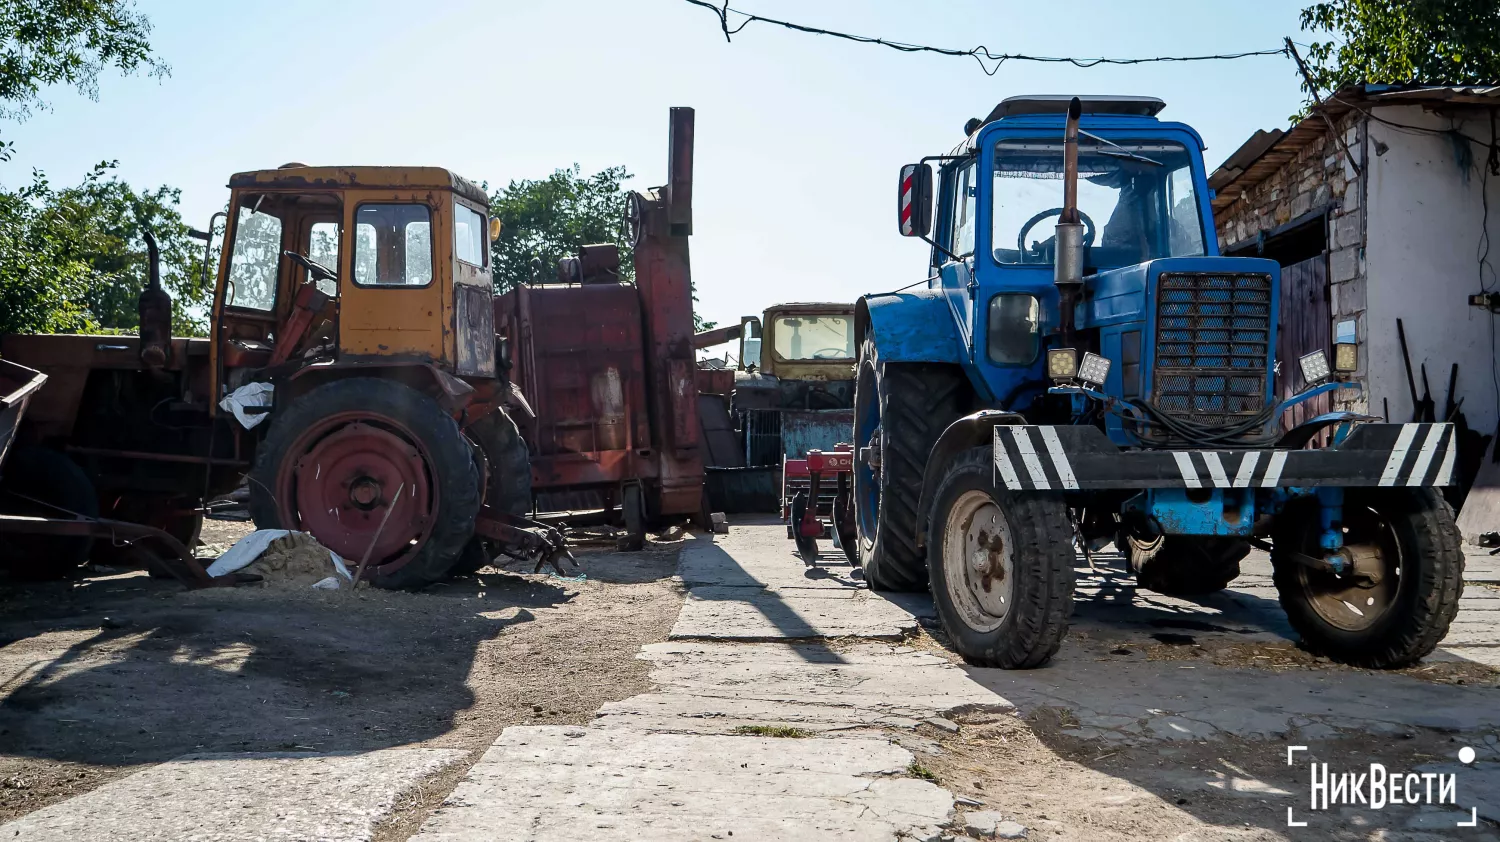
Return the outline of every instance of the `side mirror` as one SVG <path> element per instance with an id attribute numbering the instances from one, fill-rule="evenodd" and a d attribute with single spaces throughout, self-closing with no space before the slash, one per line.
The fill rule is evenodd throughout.
<path id="1" fill-rule="evenodd" d="M 933 196 L 933 172 L 929 164 L 908 164 L 901 168 L 898 189 L 898 224 L 901 235 L 909 237 L 926 237 L 931 231 Z"/>

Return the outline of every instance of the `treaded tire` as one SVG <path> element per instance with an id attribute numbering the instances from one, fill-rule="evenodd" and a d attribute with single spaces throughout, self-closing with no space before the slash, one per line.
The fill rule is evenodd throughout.
<path id="1" fill-rule="evenodd" d="M 988 446 L 966 450 L 948 467 L 934 489 L 934 502 L 926 539 L 933 598 L 942 624 L 957 652 L 971 665 L 1009 669 L 1035 668 L 1046 663 L 1059 648 L 1065 636 L 1073 607 L 1076 561 L 1072 521 L 1062 495 L 1046 492 L 1011 493 L 994 488 L 992 452 Z M 950 517 L 965 518 L 961 501 L 973 499 L 980 492 L 1001 509 L 1010 541 L 1000 549 L 1009 553 L 1010 596 L 1006 613 L 994 629 L 979 629 L 965 621 L 965 613 L 959 608 L 954 591 L 969 588 L 969 579 L 959 579 L 968 572 L 969 557 L 962 547 L 956 554 L 948 546 Z"/>
<path id="2" fill-rule="evenodd" d="M 99 515 L 98 495 L 90 477 L 77 463 L 61 452 L 40 446 L 15 450 L 6 461 L 0 487 L 92 518 Z M 34 581 L 56 580 L 67 577 L 88 560 L 95 542 L 92 537 L 64 537 L 14 533 L 0 535 L 0 557 L 13 578 Z M 0 494 L 0 505 L 5 513 L 43 517 L 67 517 L 54 509 L 33 504 L 7 494 Z"/>
<path id="3" fill-rule="evenodd" d="M 945 364 L 881 363 L 873 340 L 867 336 L 861 348 L 855 399 L 856 446 L 868 444 L 861 424 L 870 401 L 878 402 L 878 428 L 881 468 L 875 476 L 863 462 L 855 462 L 855 503 L 860 561 L 867 584 L 874 590 L 905 592 L 925 591 L 928 583 L 925 554 L 919 549 L 919 532 L 922 527 L 919 505 L 925 469 L 931 449 L 947 426 L 965 413 L 969 386 L 961 370 Z"/>
<path id="4" fill-rule="evenodd" d="M 491 507 L 511 515 L 526 516 L 532 512 L 532 477 L 528 449 L 514 420 L 503 410 L 497 410 L 470 425 L 466 431 L 484 452 L 489 468 L 488 486 L 485 501 Z"/>
<path id="5" fill-rule="evenodd" d="M 260 447 L 250 479 L 248 508 L 258 529 L 292 528 L 284 525 L 271 490 L 276 487 L 278 467 L 285 459 L 298 457 L 288 452 L 301 434 L 329 415 L 357 412 L 374 419 L 389 418 L 419 437 L 431 460 L 426 466 L 440 501 L 429 534 L 413 557 L 399 568 L 369 577 L 372 584 L 385 589 L 417 589 L 447 577 L 471 537 L 481 502 L 480 482 L 471 447 L 454 420 L 429 397 L 401 383 L 378 378 L 360 377 L 337 381 L 317 387 L 278 410 Z"/>
<path id="6" fill-rule="evenodd" d="M 1137 573 L 1137 586 L 1167 595 L 1176 596 L 1199 596 L 1222 590 L 1241 573 L 1239 562 L 1251 551 L 1248 542 L 1234 538 L 1167 535 L 1161 549 L 1145 563 Z"/>
<path id="7" fill-rule="evenodd" d="M 1341 662 L 1367 668 L 1384 669 L 1405 667 L 1430 654 L 1447 633 L 1458 610 L 1462 593 L 1465 558 L 1453 510 L 1436 489 L 1348 489 L 1344 500 L 1345 524 L 1349 524 L 1351 507 L 1362 506 L 1374 511 L 1389 527 L 1399 548 L 1401 563 L 1400 585 L 1388 609 L 1364 630 L 1341 629 L 1324 618 L 1310 603 L 1307 569 L 1286 557 L 1289 551 L 1306 549 L 1309 532 L 1316 539 L 1316 507 L 1300 506 L 1287 510 L 1278 518 L 1271 556 L 1274 566 L 1274 582 L 1291 626 L 1300 634 L 1305 648 Z"/>

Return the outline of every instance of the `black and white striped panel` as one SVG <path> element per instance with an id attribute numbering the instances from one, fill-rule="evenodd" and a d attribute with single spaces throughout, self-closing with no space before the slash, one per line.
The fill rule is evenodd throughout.
<path id="1" fill-rule="evenodd" d="M 1453 424 L 1442 423 L 1407 423 L 1400 425 L 1401 429 L 1389 454 L 1379 481 L 1379 486 L 1445 486 L 1451 484 L 1457 448 L 1454 439 L 1456 432 Z"/>
<path id="2" fill-rule="evenodd" d="M 1311 450 L 1155 451 L 1122 451 L 1110 444 L 1104 434 L 1093 427 L 997 426 L 993 432 L 994 481 L 997 487 L 1013 490 L 1099 490 L 1137 488 L 1270 488 L 1280 486 L 1444 486 L 1452 483 L 1456 453 L 1452 424 L 1361 425 L 1342 447 Z"/>

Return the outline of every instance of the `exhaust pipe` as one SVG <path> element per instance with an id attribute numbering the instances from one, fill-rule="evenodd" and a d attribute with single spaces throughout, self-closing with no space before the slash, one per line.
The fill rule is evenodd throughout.
<path id="1" fill-rule="evenodd" d="M 171 354 L 172 297 L 161 286 L 159 264 L 160 260 L 158 244 L 149 228 L 142 225 L 142 235 L 148 250 L 148 284 L 138 298 L 139 334 L 139 358 L 148 369 L 159 370 L 169 362 Z"/>
<path id="2" fill-rule="evenodd" d="M 1067 113 L 1064 143 L 1064 205 L 1055 230 L 1054 282 L 1059 292 L 1060 330 L 1064 347 L 1073 345 L 1074 312 L 1083 283 L 1084 241 L 1085 230 L 1077 205 L 1078 181 L 1078 139 L 1081 104 L 1079 98 L 1075 97 L 1070 101 Z"/>

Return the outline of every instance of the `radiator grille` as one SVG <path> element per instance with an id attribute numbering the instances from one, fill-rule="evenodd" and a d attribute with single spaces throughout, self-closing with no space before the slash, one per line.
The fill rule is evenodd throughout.
<path id="1" fill-rule="evenodd" d="M 1270 340 L 1272 290 L 1270 276 L 1262 274 L 1225 275 L 1176 273 L 1160 275 L 1157 302 L 1157 331 L 1151 398 L 1161 412 L 1197 423 L 1216 426 L 1232 424 L 1262 410 L 1265 400 Z"/>

